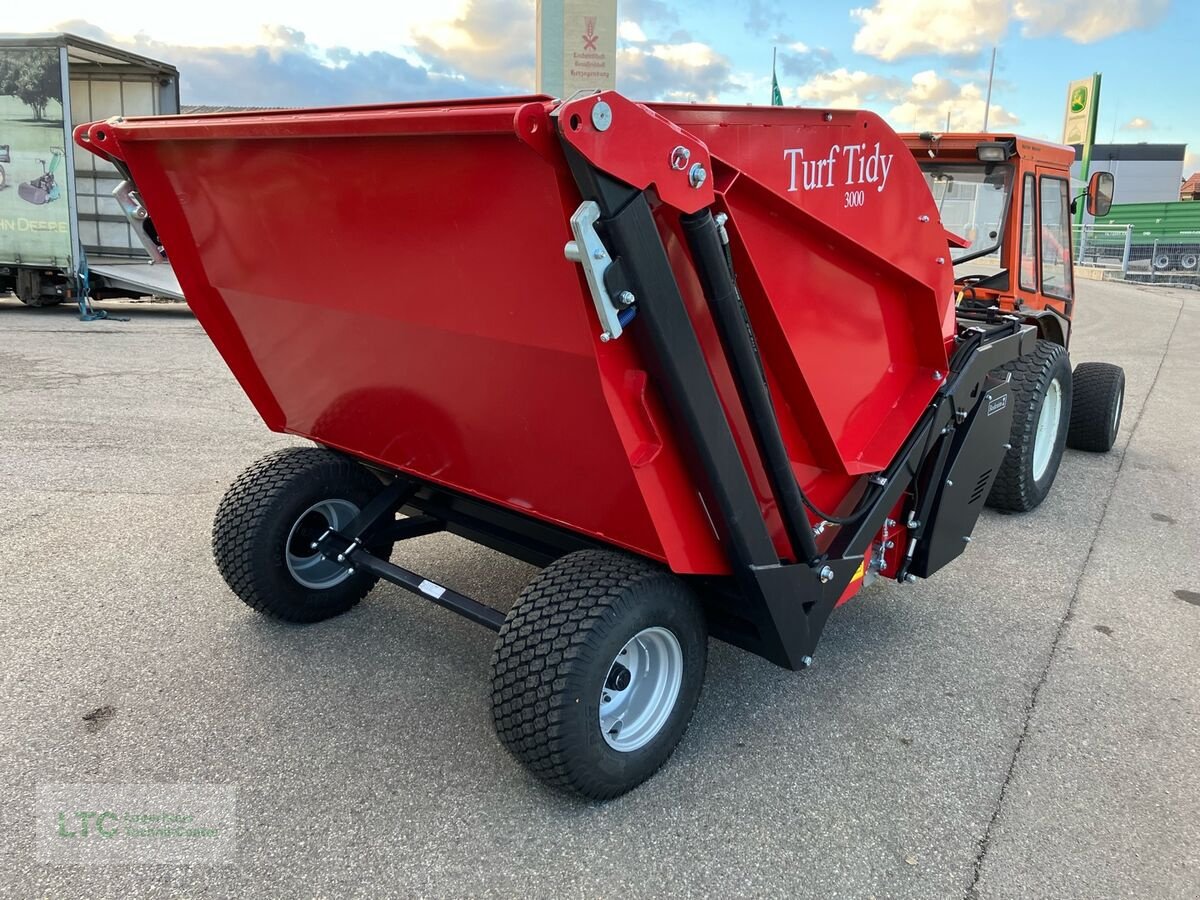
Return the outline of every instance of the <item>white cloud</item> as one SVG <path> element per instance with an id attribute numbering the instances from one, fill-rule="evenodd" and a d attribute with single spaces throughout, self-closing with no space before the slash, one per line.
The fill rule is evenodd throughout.
<path id="1" fill-rule="evenodd" d="M 859 70 L 851 71 L 843 67 L 829 72 L 816 75 L 794 91 L 798 100 L 814 105 L 848 109 L 863 108 L 869 101 L 898 98 L 902 92 L 904 84 L 899 80 Z"/>
<path id="2" fill-rule="evenodd" d="M 1116 2 L 1101 0 L 1016 0 L 1014 8 L 1015 17 L 1024 23 L 1023 34 L 1034 37 L 1052 34 L 1061 34 L 1078 43 L 1091 43 L 1130 30 L 1153 26 L 1167 11 L 1169 0 L 1120 0 Z"/>
<path id="3" fill-rule="evenodd" d="M 982 127 L 985 102 L 983 89 L 974 80 L 961 83 L 928 70 L 917 73 L 909 82 L 865 72 L 841 69 L 815 76 L 794 92 L 796 98 L 803 102 L 836 108 L 866 108 L 878 111 L 895 129 L 942 130 L 949 113 L 952 127 L 957 130 L 978 129 Z M 1019 118 L 999 104 L 992 102 L 988 128 L 993 130 L 1019 124 Z"/>
<path id="4" fill-rule="evenodd" d="M 1184 177 L 1190 177 L 1190 173 L 1194 173 L 1200 170 L 1200 154 L 1195 151 L 1189 150 L 1185 153 L 1184 164 Z"/>
<path id="5" fill-rule="evenodd" d="M 1129 130 L 1138 131 L 1149 130 L 1153 128 L 1153 124 L 1150 120 L 1136 115 L 1122 126 L 1122 130 Z"/>
<path id="6" fill-rule="evenodd" d="M 851 15 L 862 23 L 853 41 L 854 51 L 887 61 L 920 54 L 972 55 L 999 41 L 1007 26 L 1010 0 L 879 0 L 873 7 L 852 9 Z"/>
<path id="7" fill-rule="evenodd" d="M 621 39 L 633 42 L 644 43 L 647 39 L 646 35 L 638 23 L 630 20 L 624 20 L 619 23 L 618 30 L 618 35 Z"/>
<path id="8" fill-rule="evenodd" d="M 521 90 L 532 90 L 535 80 L 535 8 L 533 0 L 466 0 L 457 16 L 427 24 L 414 26 L 412 30 L 412 46 L 423 59 L 431 64 L 431 70 L 438 72 L 455 71 L 477 80 L 495 82 Z"/>
<path id="9" fill-rule="evenodd" d="M 1123 32 L 1156 25 L 1169 7 L 1169 0 L 876 0 L 873 6 L 853 9 L 850 15 L 861 23 L 853 43 L 853 50 L 886 61 L 921 55 L 970 56 L 998 43 L 1014 20 L 1022 23 L 1022 34 L 1032 37 L 1062 35 L 1077 43 L 1091 43 Z"/>
<path id="10" fill-rule="evenodd" d="M 709 46 L 699 42 L 690 41 L 681 43 L 648 43 L 641 46 L 618 48 L 617 89 L 636 99 L 661 99 L 677 101 L 717 102 L 723 94 L 742 91 L 743 87 L 733 79 L 729 60 Z"/>

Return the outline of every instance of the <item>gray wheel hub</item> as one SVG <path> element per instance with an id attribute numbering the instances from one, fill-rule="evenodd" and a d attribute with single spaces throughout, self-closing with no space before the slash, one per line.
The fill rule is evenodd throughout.
<path id="1" fill-rule="evenodd" d="M 662 730 L 677 702 L 683 678 L 683 655 L 678 639 L 665 627 L 655 626 L 639 631 L 619 652 L 611 663 L 601 694 L 599 708 L 599 725 L 606 744 L 620 752 L 632 752 L 646 745 Z"/>
<path id="2" fill-rule="evenodd" d="M 347 567 L 318 553 L 312 546 L 328 529 L 343 530 L 359 513 L 359 507 L 350 501 L 339 499 L 327 499 L 314 504 L 302 513 L 291 527 L 285 546 L 285 561 L 290 575 L 302 586 L 314 590 L 324 590 L 337 586 L 350 577 L 351 573 Z"/>

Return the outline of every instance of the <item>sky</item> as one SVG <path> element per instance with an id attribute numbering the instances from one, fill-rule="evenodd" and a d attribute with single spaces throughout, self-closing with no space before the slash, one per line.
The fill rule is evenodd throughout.
<path id="1" fill-rule="evenodd" d="M 1200 54 L 1189 48 L 1200 29 L 1200 1 L 1191 0 L 834 0 L 618 0 L 618 89 L 633 98 L 738 103 L 769 103 L 772 49 L 778 48 L 777 71 L 785 104 L 867 108 L 882 114 L 896 129 L 944 130 L 948 113 L 953 130 L 981 129 L 991 47 L 998 47 L 990 127 L 1060 141 L 1067 83 L 1097 71 L 1103 74 L 1097 141 L 1188 143 L 1185 175 L 1200 168 L 1200 118 L 1193 112 L 1200 75 Z M 534 90 L 535 0 L 398 0 L 384 5 L 353 0 L 320 4 L 278 0 L 160 4 L 142 0 L 57 0 L 52 4 L 10 4 L 3 17 L 5 31 L 66 31 L 120 45 L 178 65 L 185 104 L 297 106 L 527 93 Z"/>

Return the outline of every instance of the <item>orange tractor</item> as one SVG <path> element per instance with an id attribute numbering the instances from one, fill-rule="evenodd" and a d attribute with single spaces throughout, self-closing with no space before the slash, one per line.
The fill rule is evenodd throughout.
<path id="1" fill-rule="evenodd" d="M 954 265 L 957 315 L 994 321 L 1013 316 L 1038 328 L 1037 350 L 1002 367 L 1010 374 L 1015 407 L 1009 446 L 988 498 L 988 505 L 1001 510 L 1028 511 L 1041 503 L 1054 483 L 1064 447 L 1103 453 L 1111 448 L 1119 431 L 1125 377 L 1121 367 L 1101 362 L 1083 362 L 1071 369 L 1068 353 L 1075 302 L 1071 246 L 1071 219 L 1082 196 L 1092 216 L 1103 216 L 1111 205 L 1114 181 L 1110 172 L 1094 172 L 1084 195 L 1073 196 L 1069 171 L 1075 156 L 1070 147 L 1004 134 L 962 133 L 936 135 L 928 132 L 901 136 L 919 164 L 933 195 L 948 237 L 950 261 Z"/>

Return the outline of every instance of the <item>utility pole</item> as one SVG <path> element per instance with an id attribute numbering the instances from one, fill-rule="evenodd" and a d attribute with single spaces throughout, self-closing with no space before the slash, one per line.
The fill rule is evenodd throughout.
<path id="1" fill-rule="evenodd" d="M 983 132 L 987 134 L 990 114 L 990 103 L 992 91 L 997 48 L 994 46 L 992 51 L 986 95 L 983 123 Z"/>

